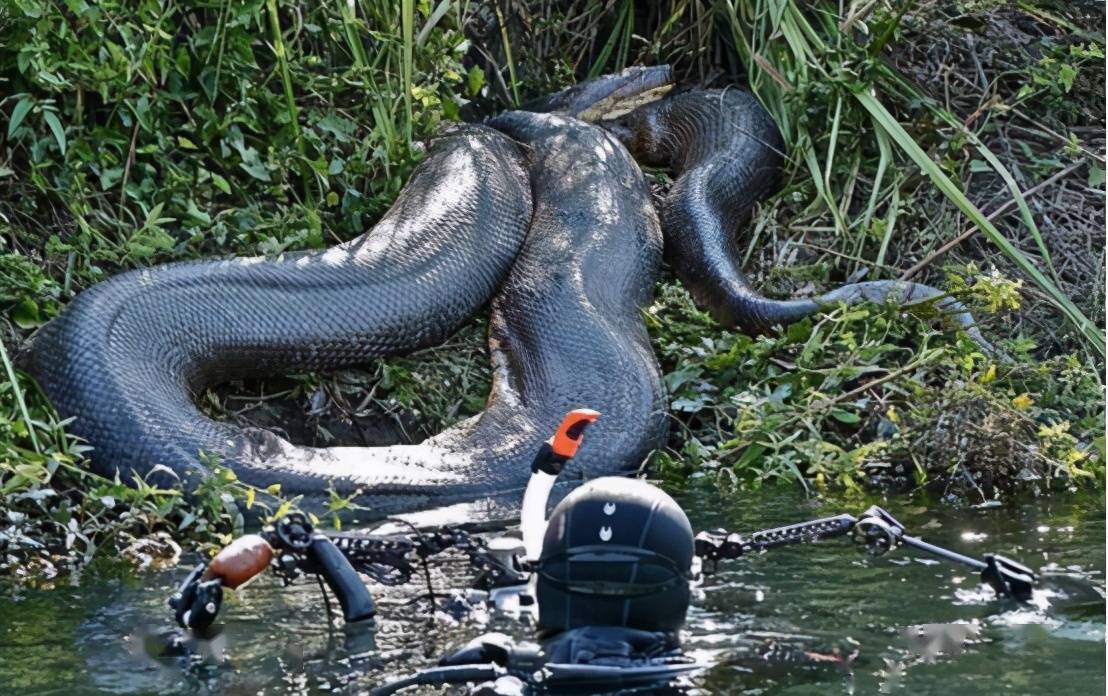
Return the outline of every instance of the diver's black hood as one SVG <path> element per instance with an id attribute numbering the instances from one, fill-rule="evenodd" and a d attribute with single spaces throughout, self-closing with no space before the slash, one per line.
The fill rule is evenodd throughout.
<path id="1" fill-rule="evenodd" d="M 694 548 L 692 528 L 684 512 L 668 495 L 645 481 L 607 476 L 585 484 L 562 500 L 551 514 L 544 538 L 537 579 L 538 627 L 545 636 L 583 626 L 620 626 L 647 631 L 676 631 L 684 623 L 689 601 L 689 579 Z"/>

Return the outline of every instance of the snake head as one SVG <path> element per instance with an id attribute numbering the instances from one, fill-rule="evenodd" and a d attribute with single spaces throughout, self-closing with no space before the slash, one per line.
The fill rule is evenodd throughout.
<path id="1" fill-rule="evenodd" d="M 601 121 L 600 125 L 622 143 L 628 151 L 641 165 L 662 167 L 669 166 L 673 154 L 667 146 L 672 144 L 664 137 L 664 111 L 669 100 L 655 100 L 638 106 L 629 112 Z"/>
<path id="2" fill-rule="evenodd" d="M 594 122 L 615 117 L 632 110 L 642 104 L 658 98 L 673 86 L 672 70 L 669 65 L 629 67 L 618 73 L 602 76 L 576 85 L 523 106 L 524 111 L 565 114 L 589 122 Z"/>

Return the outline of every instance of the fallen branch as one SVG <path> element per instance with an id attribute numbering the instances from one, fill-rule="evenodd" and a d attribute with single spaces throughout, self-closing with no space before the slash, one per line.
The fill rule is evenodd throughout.
<path id="1" fill-rule="evenodd" d="M 810 406 L 811 411 L 820 411 L 860 395 L 871 389 L 893 380 L 918 368 L 932 358 L 932 353 L 927 353 L 908 364 L 881 377 L 871 380 L 860 386 L 830 399 L 819 399 L 812 402 Z"/>

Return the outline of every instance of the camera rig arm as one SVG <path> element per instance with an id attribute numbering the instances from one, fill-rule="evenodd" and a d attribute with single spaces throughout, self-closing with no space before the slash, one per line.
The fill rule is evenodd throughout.
<path id="1" fill-rule="evenodd" d="M 1011 597 L 1021 601 L 1029 600 L 1037 579 L 1035 573 L 1025 566 L 1003 556 L 995 554 L 987 554 L 982 561 L 933 544 L 906 533 L 905 527 L 883 508 L 872 506 L 859 516 L 843 514 L 755 532 L 745 536 L 720 529 L 701 532 L 695 538 L 695 553 L 705 561 L 713 563 L 783 546 L 806 543 L 828 538 L 851 535 L 852 539 L 870 555 L 881 556 L 899 546 L 906 546 L 970 568 L 979 573 L 982 581 L 991 586 L 998 595 Z"/>
<path id="2" fill-rule="evenodd" d="M 532 564 L 515 549 L 509 553 L 482 537 L 454 527 L 389 534 L 318 533 L 304 515 L 291 512 L 261 534 L 244 536 L 232 543 L 208 563 L 202 563 L 192 571 L 169 601 L 180 626 L 200 630 L 207 628 L 217 616 L 221 604 L 223 587 L 238 587 L 270 566 L 287 584 L 305 573 L 322 578 L 337 596 L 347 623 L 372 617 L 375 605 L 359 573 L 388 586 L 408 583 L 427 559 L 452 549 L 465 555 L 476 574 L 472 589 L 485 590 L 527 584 Z M 858 516 L 842 514 L 759 531 L 744 535 L 719 529 L 700 532 L 695 539 L 695 553 L 707 564 L 782 547 L 848 535 L 871 556 L 881 556 L 902 545 L 975 570 L 999 595 L 1027 602 L 1038 580 L 1029 568 L 1001 555 L 989 554 L 979 560 L 908 535 L 904 526 L 885 510 L 874 505 Z"/>
<path id="3" fill-rule="evenodd" d="M 219 552 L 209 563 L 201 563 L 186 578 L 168 602 L 180 627 L 204 631 L 214 622 L 221 606 L 224 587 L 235 588 L 251 580 L 271 565 L 287 584 L 301 574 L 314 574 L 326 581 L 339 600 L 346 622 L 360 621 L 374 616 L 374 603 L 359 573 L 387 586 L 407 583 L 416 571 L 416 563 L 425 563 L 429 557 L 453 548 L 468 555 L 472 567 L 479 572 L 473 588 L 485 589 L 526 584 L 529 578 L 528 562 L 514 553 L 516 544 L 502 548 L 453 526 L 425 532 L 413 527 L 411 533 L 378 535 L 336 533 L 325 535 L 315 531 L 307 516 L 297 512 L 285 515 L 264 532 L 241 537 Z M 591 409 L 576 409 L 568 412 L 550 439 L 541 446 L 532 464 L 532 478 L 524 498 L 522 528 L 524 539 L 531 547 L 541 543 L 548 495 L 565 464 L 577 453 L 587 427 L 601 416 Z"/>
<path id="4" fill-rule="evenodd" d="M 347 623 L 369 619 L 376 613 L 372 598 L 360 574 L 376 582 L 391 586 L 407 584 L 427 559 L 452 549 L 468 556 L 469 564 L 477 573 L 473 588 L 488 590 L 500 586 L 525 584 L 529 576 L 527 570 L 490 546 L 484 538 L 454 527 L 389 534 L 319 533 L 303 513 L 289 513 L 260 534 L 244 535 L 222 550 L 210 562 L 198 564 L 168 601 L 178 624 L 184 628 L 203 630 L 213 623 L 221 607 L 223 587 L 236 588 L 254 578 L 268 567 L 288 584 L 303 575 L 314 575 L 323 579 L 338 599 Z"/>
<path id="5" fill-rule="evenodd" d="M 236 588 L 250 581 L 271 565 L 288 581 L 298 573 L 312 573 L 324 580 L 338 598 L 346 621 L 350 623 L 369 619 L 376 613 L 373 600 L 347 555 L 325 535 L 317 533 L 305 515 L 298 513 L 284 515 L 276 524 L 259 534 L 249 534 L 239 538 L 223 549 L 211 561 L 198 564 L 168 601 L 180 626 L 196 630 L 206 630 L 215 619 L 221 606 L 224 587 Z"/>
<path id="6" fill-rule="evenodd" d="M 385 586 L 407 584 L 428 559 L 452 549 L 466 555 L 477 574 L 472 588 L 486 591 L 501 587 L 524 585 L 528 580 L 532 565 L 517 553 L 506 553 L 482 537 L 454 527 L 389 534 L 318 533 L 304 515 L 291 512 L 261 534 L 244 536 L 232 543 L 208 563 L 202 563 L 193 570 L 169 600 L 179 626 L 203 631 L 215 620 L 221 605 L 223 587 L 236 588 L 271 566 L 287 584 L 302 575 L 316 575 L 324 580 L 337 596 L 347 623 L 372 617 L 374 612 L 373 601 L 359 573 Z M 881 507 L 873 506 L 857 517 L 846 513 L 743 535 L 718 529 L 700 532 L 695 539 L 695 552 L 707 565 L 776 548 L 848 535 L 871 556 L 881 556 L 902 545 L 971 568 L 1000 595 L 1027 602 L 1038 580 L 1033 570 L 1001 555 L 989 554 L 980 560 L 924 541 L 906 533 L 905 527 Z"/>

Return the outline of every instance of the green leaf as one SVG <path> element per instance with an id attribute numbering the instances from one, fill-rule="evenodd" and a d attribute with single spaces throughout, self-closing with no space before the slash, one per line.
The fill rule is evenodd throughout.
<path id="1" fill-rule="evenodd" d="M 178 136 L 177 141 L 179 146 L 186 149 L 198 149 L 197 147 L 191 140 L 184 136 Z"/>
<path id="2" fill-rule="evenodd" d="M 690 413 L 696 413 L 703 409 L 705 405 L 705 400 L 699 397 L 694 399 L 684 398 L 675 399 L 671 404 L 671 408 L 676 411 L 680 411 Z"/>
<path id="3" fill-rule="evenodd" d="M 809 317 L 788 326 L 786 330 L 786 335 L 787 339 L 790 344 L 799 344 L 805 342 L 812 334 L 812 322 Z"/>
<path id="4" fill-rule="evenodd" d="M 1090 165 L 1088 175 L 1088 186 L 1095 188 L 1102 187 L 1105 183 L 1105 169 L 1095 165 Z"/>
<path id="5" fill-rule="evenodd" d="M 699 379 L 702 374 L 702 369 L 695 367 L 682 368 L 666 374 L 663 378 L 667 388 L 671 393 L 675 393 L 682 385 Z"/>
<path id="6" fill-rule="evenodd" d="M 208 65 L 203 68 L 198 78 L 201 86 L 208 98 L 209 102 L 214 102 L 217 95 L 217 78 L 218 74 L 214 65 Z"/>
<path id="7" fill-rule="evenodd" d="M 110 189 L 118 183 L 122 179 L 123 171 L 123 167 L 115 167 L 102 170 L 99 177 L 100 181 L 101 189 L 105 191 Z"/>
<path id="8" fill-rule="evenodd" d="M 316 122 L 316 128 L 326 133 L 330 134 L 340 143 L 350 143 L 356 130 L 356 125 L 349 120 L 333 114 L 325 117 Z"/>
<path id="9" fill-rule="evenodd" d="M 194 523 L 197 519 L 197 515 L 191 512 L 186 512 L 181 522 L 179 523 L 178 528 L 181 532 L 185 530 Z"/>
<path id="10" fill-rule="evenodd" d="M 761 444 L 751 444 L 743 450 L 743 451 L 732 467 L 736 470 L 743 470 L 762 458 L 768 448 Z"/>
<path id="11" fill-rule="evenodd" d="M 144 226 L 156 227 L 164 207 L 164 203 L 160 202 L 154 205 L 149 211 L 145 219 Z"/>
<path id="12" fill-rule="evenodd" d="M 275 519 L 279 519 L 285 516 L 292 508 L 292 501 L 283 501 L 279 506 L 271 518 Z"/>
<path id="13" fill-rule="evenodd" d="M 475 65 L 469 69 L 467 76 L 467 80 L 470 97 L 478 95 L 485 82 L 485 75 L 483 70 Z"/>
<path id="14" fill-rule="evenodd" d="M 1078 72 L 1076 68 L 1071 65 L 1063 63 L 1059 66 L 1058 77 L 1066 93 L 1070 92 Z"/>
<path id="15" fill-rule="evenodd" d="M 851 424 L 857 423 L 861 420 L 860 416 L 855 413 L 838 409 L 833 409 L 830 414 L 834 418 L 842 423 Z"/>
<path id="16" fill-rule="evenodd" d="M 198 208 L 194 200 L 190 199 L 188 202 L 186 213 L 192 218 L 201 223 L 207 225 L 211 225 L 211 216 Z"/>
<path id="17" fill-rule="evenodd" d="M 212 180 L 214 185 L 220 190 L 226 194 L 231 194 L 231 188 L 229 182 L 222 176 L 216 173 L 212 173 Z"/>
<path id="18" fill-rule="evenodd" d="M 254 178 L 264 182 L 269 182 L 271 181 L 269 172 L 265 165 L 260 159 L 256 151 L 251 148 L 247 150 L 247 156 L 239 166 Z"/>
<path id="19" fill-rule="evenodd" d="M 42 324 L 37 304 L 31 298 L 24 298 L 13 307 L 10 314 L 12 319 L 20 328 L 29 329 L 36 327 Z"/>
<path id="20" fill-rule="evenodd" d="M 64 156 L 66 149 L 66 138 L 64 130 L 60 121 L 55 113 L 51 111 L 45 111 L 43 115 L 46 122 L 51 130 L 58 145 L 60 152 Z"/>
<path id="21" fill-rule="evenodd" d="M 12 116 L 7 129 L 7 137 L 10 139 L 33 106 L 33 102 L 30 97 L 24 97 L 17 103 L 12 112 Z"/>

